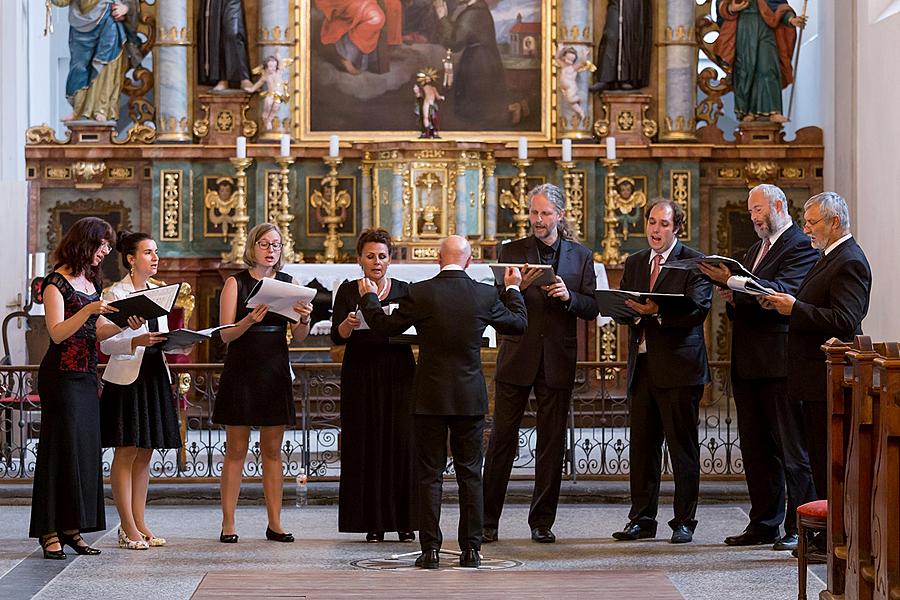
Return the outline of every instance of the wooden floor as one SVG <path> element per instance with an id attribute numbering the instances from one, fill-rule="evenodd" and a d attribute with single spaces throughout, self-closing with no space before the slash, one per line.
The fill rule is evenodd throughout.
<path id="1" fill-rule="evenodd" d="M 362 571 L 306 571 L 286 573 L 232 572 L 206 574 L 192 597 L 193 600 L 218 600 L 224 598 L 300 598 L 312 600 L 351 598 L 381 598 L 421 600 L 425 598 L 516 598 L 642 600 L 683 600 L 664 574 L 658 572 L 622 571 L 605 572 L 583 571 L 476 571 L 460 570 L 380 572 Z"/>

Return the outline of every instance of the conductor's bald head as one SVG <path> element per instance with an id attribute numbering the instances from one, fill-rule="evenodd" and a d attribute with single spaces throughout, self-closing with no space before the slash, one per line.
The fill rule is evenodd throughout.
<path id="1" fill-rule="evenodd" d="M 452 235 L 442 240 L 438 253 L 438 261 L 441 268 L 451 264 L 456 264 L 463 268 L 467 268 L 471 260 L 471 247 L 468 241 L 463 237 L 456 235 Z"/>

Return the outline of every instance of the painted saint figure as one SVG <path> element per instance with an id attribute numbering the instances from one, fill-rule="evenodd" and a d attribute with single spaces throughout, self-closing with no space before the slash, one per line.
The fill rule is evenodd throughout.
<path id="1" fill-rule="evenodd" d="M 384 28 L 387 46 L 398 46 L 402 44 L 402 21 L 403 11 L 400 0 L 385 0 L 381 3 L 374 0 L 314 0 L 314 4 L 325 16 L 320 35 L 321 43 L 325 45 L 334 45 L 339 58 L 341 68 L 350 74 L 357 75 L 364 71 L 368 70 L 370 61 L 377 48 L 380 36 Z"/>
<path id="2" fill-rule="evenodd" d="M 650 0 L 609 0 L 603 34 L 597 55 L 597 81 L 589 90 L 596 93 L 611 89 L 627 90 L 644 88 L 649 84 L 650 59 L 652 40 L 652 29 L 651 4 Z"/>
<path id="3" fill-rule="evenodd" d="M 200 5 L 197 26 L 197 48 L 199 84 L 213 86 L 213 92 L 225 91 L 230 86 L 239 87 L 247 92 L 251 88 L 246 27 L 241 0 L 198 0 Z"/>

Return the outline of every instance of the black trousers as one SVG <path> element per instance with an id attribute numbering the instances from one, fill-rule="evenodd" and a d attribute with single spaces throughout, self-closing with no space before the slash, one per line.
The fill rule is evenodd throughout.
<path id="1" fill-rule="evenodd" d="M 572 392 L 572 388 L 558 389 L 546 387 L 542 365 L 533 386 L 537 407 L 535 483 L 528 520 L 530 527 L 552 527 L 557 513 L 565 448 L 565 432 Z M 497 528 L 502 511 L 512 467 L 519 443 L 519 429 L 532 387 L 496 382 L 494 421 L 485 463 L 485 527 Z"/>
<path id="2" fill-rule="evenodd" d="M 797 533 L 796 510 L 797 506 L 816 498 L 806 445 L 802 412 L 799 403 L 791 402 L 787 399 L 786 378 L 744 379 L 734 376 L 732 382 L 737 411 L 741 451 L 751 504 L 749 529 L 759 533 L 773 533 L 783 521 L 786 533 Z M 785 511 L 785 486 L 787 491 L 787 510 Z"/>
<path id="3" fill-rule="evenodd" d="M 421 549 L 441 549 L 443 539 L 440 525 L 443 473 L 447 465 L 447 444 L 448 434 L 459 491 L 460 516 L 458 534 L 459 549 L 481 549 L 483 522 L 483 495 L 481 473 L 483 460 L 482 447 L 484 424 L 484 416 L 449 416 L 416 414 L 414 418 L 416 455 L 415 472 L 418 489 L 417 508 Z"/>
<path id="4" fill-rule="evenodd" d="M 826 499 L 828 492 L 829 471 L 828 450 L 828 421 L 827 402 L 802 402 L 802 409 L 810 466 L 815 488 L 815 496 L 807 500 L 820 499 Z"/>
<path id="5" fill-rule="evenodd" d="M 632 504 L 629 519 L 648 528 L 656 523 L 662 463 L 662 445 L 664 440 L 667 444 L 675 482 L 674 517 L 668 524 L 673 528 L 683 524 L 693 531 L 696 526 L 695 516 L 699 492 L 699 449 L 698 432 L 699 402 L 703 392 L 703 384 L 661 389 L 650 384 L 646 354 L 640 354 L 637 359 L 630 397 L 631 438 L 630 443 L 630 485 Z"/>

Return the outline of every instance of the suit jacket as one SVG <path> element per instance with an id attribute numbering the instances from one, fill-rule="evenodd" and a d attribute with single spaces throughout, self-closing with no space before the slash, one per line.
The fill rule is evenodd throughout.
<path id="1" fill-rule="evenodd" d="M 444 270 L 431 279 L 411 284 L 406 297 L 400 299 L 398 308 L 386 316 L 375 293 L 365 294 L 359 303 L 366 321 L 375 333 L 388 336 L 398 335 L 411 326 L 416 326 L 419 344 L 419 356 L 414 378 L 414 413 L 422 415 L 450 415 L 471 416 L 487 414 L 488 405 L 480 352 L 482 335 L 487 325 L 492 325 L 499 333 L 514 334 L 524 332 L 527 322 L 527 313 L 522 295 L 514 289 L 505 292 L 501 297 L 493 286 L 473 281 L 464 271 Z"/>
<path id="2" fill-rule="evenodd" d="M 733 320 L 731 351 L 732 375 L 743 379 L 776 378 L 788 377 L 787 356 L 788 317 L 761 307 L 756 297 L 746 293 L 734 292 L 734 303 L 726 305 L 727 316 Z M 761 281 L 762 285 L 783 293 L 795 295 L 803 279 L 815 263 L 819 254 L 811 245 L 809 239 L 796 224 L 792 224 L 778 239 L 763 258 L 754 273 Z M 764 242 L 760 240 L 750 248 L 740 262 L 750 271 Z"/>
<path id="3" fill-rule="evenodd" d="M 103 381 L 121 385 L 129 385 L 137 379 L 145 350 L 145 346 L 139 346 L 132 352 L 131 345 L 132 339 L 149 331 L 146 323 L 136 330 L 126 327 L 119 333 L 101 342 L 99 347 L 103 353 L 111 356 L 102 376 Z M 103 299 L 109 301 L 121 300 L 135 291 L 130 275 L 126 277 L 110 286 L 103 294 Z M 158 331 L 162 333 L 168 332 L 167 316 L 157 318 Z M 171 382 L 171 377 L 167 370 L 167 374 Z M 157 286 L 149 284 L 152 288 Z"/>
<path id="4" fill-rule="evenodd" d="M 500 382 L 518 385 L 531 385 L 535 380 L 543 357 L 544 373 L 547 386 L 556 389 L 571 389 L 574 385 L 577 355 L 577 319 L 593 320 L 599 312 L 593 293 L 596 288 L 596 278 L 591 251 L 580 244 L 563 238 L 560 243 L 557 273 L 565 282 L 570 294 L 569 304 L 548 296 L 539 286 L 530 286 L 523 292 L 528 312 L 528 327 L 523 335 L 500 337 L 495 379 Z M 499 262 L 540 264 L 538 240 L 533 236 L 502 245 L 499 255 Z"/>
<path id="5" fill-rule="evenodd" d="M 693 299 L 695 307 L 688 313 L 666 313 L 656 317 L 643 317 L 636 323 L 632 320 L 624 323 L 629 325 L 628 388 L 632 387 L 635 367 L 641 335 L 645 335 L 647 350 L 648 370 L 652 386 L 660 388 L 667 388 L 707 384 L 710 380 L 703 325 L 711 305 L 712 284 L 695 270 L 661 269 L 653 290 L 649 289 L 651 249 L 647 248 L 626 258 L 620 289 L 640 292 L 681 293 Z M 677 241 L 667 260 L 677 260 L 697 257 L 703 255 Z"/>
<path id="6" fill-rule="evenodd" d="M 829 255 L 821 258 L 809 272 L 798 290 L 789 320 L 788 353 L 788 390 L 791 401 L 812 402 L 825 402 L 827 398 L 827 372 L 824 353 L 819 347 L 832 337 L 847 341 L 862 333 L 861 323 L 868 310 L 871 285 L 871 270 L 864 253 L 853 237 L 838 245 Z"/>

